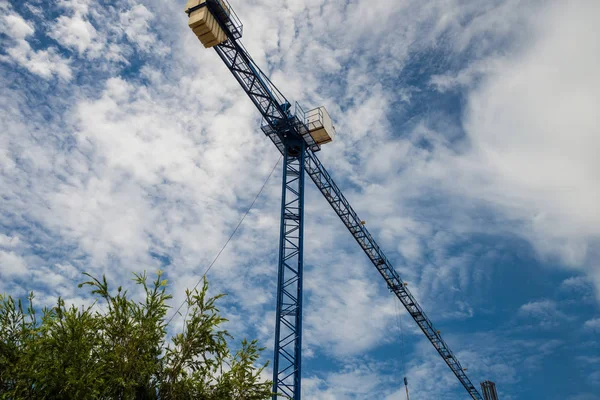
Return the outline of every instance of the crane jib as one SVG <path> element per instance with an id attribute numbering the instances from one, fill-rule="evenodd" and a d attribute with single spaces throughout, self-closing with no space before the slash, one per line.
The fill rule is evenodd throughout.
<path id="1" fill-rule="evenodd" d="M 263 132 L 271 139 L 280 152 L 284 153 L 282 131 L 292 132 L 305 140 L 306 146 L 304 161 L 304 169 L 355 239 L 386 282 L 388 287 L 398 298 L 449 367 L 474 400 L 483 400 L 481 396 L 466 374 L 462 366 L 408 289 L 398 273 L 392 265 L 315 154 L 321 147 L 311 139 L 304 121 L 290 113 L 289 103 L 281 93 L 258 67 L 238 40 L 237 35 L 228 34 L 229 38 L 214 47 L 217 53 L 262 115 L 265 123 L 262 127 Z"/>
<path id="2" fill-rule="evenodd" d="M 406 286 L 381 249 L 375 241 L 320 161 L 313 152 L 309 151 L 305 163 L 305 169 L 320 191 L 385 280 L 389 288 L 398 298 L 464 387 L 474 400 L 482 400 L 481 396 L 465 373 L 460 363 L 431 322 Z"/>

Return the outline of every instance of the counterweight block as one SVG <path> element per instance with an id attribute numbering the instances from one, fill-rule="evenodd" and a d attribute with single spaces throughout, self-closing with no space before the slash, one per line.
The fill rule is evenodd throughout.
<path id="1" fill-rule="evenodd" d="M 234 30 L 232 33 L 235 37 L 235 27 L 230 18 L 231 13 L 227 4 L 222 0 L 188 0 L 185 9 L 189 16 L 188 25 L 201 42 L 206 49 L 217 45 L 227 40 L 228 36 L 225 29 Z M 209 1 L 212 2 L 209 6 Z"/>

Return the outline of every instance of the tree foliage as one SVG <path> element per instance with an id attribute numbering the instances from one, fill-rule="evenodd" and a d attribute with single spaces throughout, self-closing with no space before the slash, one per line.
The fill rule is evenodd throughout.
<path id="1" fill-rule="evenodd" d="M 40 317 L 36 312 L 33 293 L 28 296 L 26 305 L 10 296 L 0 295 L 0 399 L 149 399 L 256 400 L 269 398 L 271 383 L 260 378 L 263 369 L 255 366 L 262 350 L 255 341 L 243 340 L 236 353 L 230 350 L 228 342 L 232 338 L 221 326 L 226 320 L 220 314 L 216 303 L 223 295 L 208 297 L 208 284 L 205 279 L 201 288 L 186 292 L 187 313 L 183 330 L 167 340 L 167 302 L 171 297 L 166 291 L 167 280 L 162 280 L 161 272 L 149 285 L 146 274 L 135 275 L 135 283 L 144 289 L 145 299 L 137 303 L 120 287 L 112 294 L 105 277 L 100 280 L 86 274 L 89 280 L 79 285 L 89 287 L 98 301 L 89 307 L 66 306 L 63 299 L 58 299 L 55 307 L 42 309 Z"/>

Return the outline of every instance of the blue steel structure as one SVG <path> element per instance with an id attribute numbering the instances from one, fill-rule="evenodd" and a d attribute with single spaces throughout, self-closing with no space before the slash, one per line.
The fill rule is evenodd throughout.
<path id="1" fill-rule="evenodd" d="M 302 323 L 303 242 L 304 179 L 305 145 L 302 140 L 287 139 L 285 143 L 281 216 L 277 298 L 276 309 L 275 355 L 273 367 L 275 372 L 274 377 L 275 393 L 279 392 L 293 399 L 300 399 Z"/>
<path id="2" fill-rule="evenodd" d="M 283 179 L 277 297 L 275 346 L 273 380 L 273 400 L 280 398 L 301 399 L 302 288 L 303 256 L 304 177 L 306 172 L 358 243 L 385 281 L 390 291 L 394 293 L 472 398 L 476 400 L 484 400 L 466 374 L 460 363 L 410 292 L 397 272 L 315 154 L 321 148 L 310 135 L 302 110 L 297 104 L 292 112 L 292 106 L 254 62 L 239 40 L 242 32 L 242 24 L 226 0 L 208 0 L 199 7 L 207 6 L 227 34 L 228 39 L 214 47 L 219 56 L 262 115 L 263 121 L 261 129 L 283 155 Z M 198 7 L 186 10 L 188 14 Z"/>

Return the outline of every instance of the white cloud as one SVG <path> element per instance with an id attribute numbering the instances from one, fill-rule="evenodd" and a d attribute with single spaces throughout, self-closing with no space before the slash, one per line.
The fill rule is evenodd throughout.
<path id="1" fill-rule="evenodd" d="M 345 263 L 333 262 L 326 262 L 311 269 L 306 275 L 305 287 L 310 296 L 305 314 L 305 341 L 307 348 L 315 347 L 337 356 L 360 354 L 369 349 L 383 344 L 389 337 L 387 333 L 396 315 L 393 297 L 379 291 L 379 282 L 370 282 L 366 275 L 352 264 L 362 265 L 349 259 Z"/>
<path id="2" fill-rule="evenodd" d="M 600 192 L 599 177 L 600 165 L 595 149 L 600 147 L 599 115 L 595 110 L 600 107 L 600 74 L 595 66 L 600 62 L 600 54 L 595 39 L 599 34 L 595 17 L 600 11 L 600 3 L 592 1 L 552 2 L 532 13 L 510 1 L 503 5 L 514 9 L 502 11 L 513 16 L 501 24 L 480 24 L 477 29 L 490 29 L 485 35 L 480 31 L 473 40 L 493 34 L 500 41 L 504 33 L 515 30 L 513 47 L 504 53 L 494 52 L 470 63 L 460 72 L 434 76 L 433 84 L 442 92 L 459 87 L 467 91 L 467 109 L 462 121 L 467 136 L 463 143 L 451 145 L 438 133 L 419 124 L 408 141 L 422 138 L 430 143 L 432 149 L 419 149 L 412 145 L 389 148 L 399 157 L 377 160 L 380 153 L 370 155 L 375 167 L 370 171 L 375 179 L 383 181 L 372 191 L 389 200 L 390 209 L 401 207 L 420 197 L 435 195 L 442 197 L 451 211 L 434 216 L 459 232 L 509 232 L 532 243 L 543 261 L 558 260 L 567 268 L 578 268 L 594 281 L 600 300 L 600 275 L 598 247 L 600 240 Z M 483 225 L 476 218 L 479 209 L 494 216 Z M 412 244 L 409 253 L 413 259 L 419 259 L 421 245 Z M 378 178 L 400 170 L 395 181 Z M 422 213 L 418 206 L 409 211 Z M 453 126 L 443 127 L 451 132 Z"/>
<path id="3" fill-rule="evenodd" d="M 20 240 L 18 236 L 13 236 L 13 237 L 5 235 L 0 233 L 0 247 L 11 248 L 15 247 L 19 244 Z"/>
<path id="4" fill-rule="evenodd" d="M 16 276 L 25 276 L 28 272 L 27 264 L 24 258 L 12 251 L 8 251 L 0 250 L 0 273 L 6 278 L 12 278 Z"/>
<path id="5" fill-rule="evenodd" d="M 565 279 L 561 284 L 561 288 L 566 289 L 570 289 L 578 291 L 584 291 L 591 286 L 591 281 L 585 276 L 576 276 Z"/>
<path id="6" fill-rule="evenodd" d="M 589 330 L 591 331 L 600 332 L 600 318 L 595 318 L 588 320 L 584 323 L 584 327 Z"/>
<path id="7" fill-rule="evenodd" d="M 538 322 L 540 327 L 545 328 L 550 328 L 558 326 L 561 323 L 571 318 L 568 315 L 558 309 L 558 305 L 556 302 L 549 300 L 541 300 L 537 301 L 534 301 L 524 304 L 519 308 L 518 313 L 520 316 L 527 319 L 532 318 Z"/>
<path id="8" fill-rule="evenodd" d="M 578 275 L 566 279 L 561 283 L 560 288 L 561 292 L 567 295 L 577 297 L 572 301 L 580 301 L 584 303 L 592 304 L 596 302 L 595 283 L 593 277 L 588 275 Z"/>
<path id="9" fill-rule="evenodd" d="M 19 14 L 12 13 L 3 16 L 4 23 L 0 25 L 0 32 L 7 34 L 12 38 L 12 46 L 6 48 L 7 55 L 0 55 L 0 61 L 18 64 L 27 69 L 31 72 L 44 78 L 48 79 L 55 75 L 66 81 L 72 79 L 72 72 L 69 65 L 70 61 L 57 53 L 56 49 L 52 47 L 42 50 L 34 50 L 26 39 L 34 33 L 34 28 L 23 19 Z"/>
<path id="10" fill-rule="evenodd" d="M 102 42 L 98 40 L 98 35 L 96 30 L 92 24 L 87 20 L 83 18 L 81 14 L 75 13 L 72 17 L 62 16 L 59 17 L 54 25 L 50 34 L 53 38 L 66 47 L 74 48 L 80 55 L 89 50 L 90 54 L 90 58 L 100 57 L 100 53 L 104 46 Z"/>
<path id="11" fill-rule="evenodd" d="M 377 395 L 381 395 L 381 391 L 382 386 L 389 384 L 390 376 L 382 374 L 382 366 L 375 363 L 362 360 L 354 360 L 354 362 L 346 365 L 338 372 L 329 373 L 322 377 L 313 376 L 303 379 L 302 383 L 303 397 L 314 399 L 327 400 L 367 399 Z"/>
<path id="12" fill-rule="evenodd" d="M 11 36 L 16 40 L 23 39 L 31 35 L 35 32 L 32 26 L 29 24 L 22 18 L 19 15 L 13 14 L 3 16 L 5 27 L 4 25 L 3 32 Z"/>
<path id="13" fill-rule="evenodd" d="M 169 50 L 158 39 L 151 24 L 156 23 L 154 14 L 142 4 L 137 4 L 130 9 L 120 14 L 120 22 L 123 30 L 129 41 L 136 44 L 140 50 L 147 52 L 151 51 L 158 54 L 166 54 Z"/>
<path id="14" fill-rule="evenodd" d="M 543 255 L 559 256 L 568 264 L 584 268 L 589 272 L 598 267 L 588 258 L 595 255 L 590 248 L 600 237 L 600 214 L 597 206 L 600 202 L 600 189 L 597 172 L 600 168 L 594 149 L 600 146 L 600 122 L 596 110 L 600 104 L 600 94 L 594 89 L 600 85 L 600 74 L 594 66 L 600 61 L 600 53 L 591 38 L 597 37 L 599 32 L 594 16 L 600 12 L 600 4 L 592 1 L 558 2 L 546 10 L 535 19 L 537 31 L 533 41 L 520 53 L 502 61 L 496 71 L 487 75 L 480 87 L 471 94 L 466 123 L 467 131 L 472 141 L 472 150 L 468 157 L 458 161 L 459 174 L 470 174 L 470 180 L 458 185 L 463 190 L 467 190 L 471 196 L 481 197 L 511 218 L 522 220 L 522 234 L 530 239 Z"/>
<path id="15" fill-rule="evenodd" d="M 586 364 L 600 364 L 600 356 L 579 356 L 578 355 L 577 360 Z"/>
<path id="16" fill-rule="evenodd" d="M 58 0 L 58 5 L 65 8 L 72 10 L 77 13 L 84 14 L 88 12 L 91 0 Z"/>

